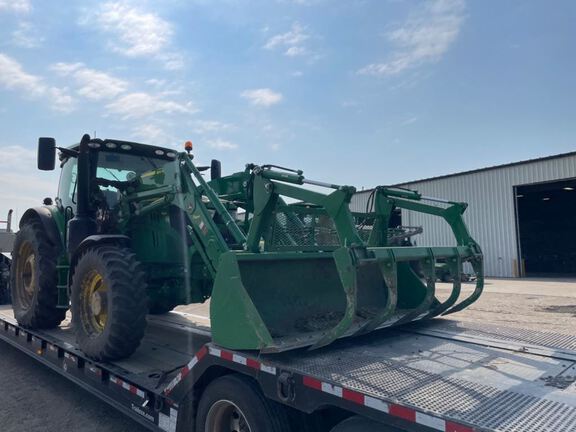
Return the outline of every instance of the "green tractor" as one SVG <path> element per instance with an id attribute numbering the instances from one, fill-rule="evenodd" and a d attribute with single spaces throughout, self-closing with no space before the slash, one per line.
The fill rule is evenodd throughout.
<path id="1" fill-rule="evenodd" d="M 244 170 L 222 178 L 219 161 L 212 161 L 211 167 L 196 167 L 189 147 L 186 152 L 125 141 L 93 139 L 85 134 L 80 143 L 68 148 L 57 147 L 53 138 L 39 138 L 38 168 L 53 171 L 58 148 L 61 174 L 56 202 L 47 199 L 44 206 L 30 209 L 22 216 L 14 244 L 11 283 L 15 317 L 21 325 L 31 328 L 53 328 L 59 326 L 71 308 L 72 324 L 79 347 L 94 360 L 109 360 L 127 357 L 137 349 L 145 331 L 147 313 L 165 313 L 178 305 L 204 302 L 210 298 L 212 340 L 225 348 L 278 352 L 306 346 L 315 348 L 327 345 L 338 338 L 365 334 L 374 330 L 459 311 L 475 301 L 483 291 L 482 254 L 462 220 L 465 204 L 424 197 L 414 191 L 380 186 L 373 191 L 365 212 L 356 215 L 349 210 L 355 188 L 308 180 L 302 172 L 271 165 L 247 165 Z M 441 216 L 451 227 L 456 243 L 450 247 L 398 246 L 387 228 L 392 214 L 398 208 Z M 454 279 L 452 294 L 441 300 L 435 293 L 435 262 L 445 262 Z M 459 301 L 462 263 L 469 262 L 477 275 L 476 290 L 467 298 Z M 328 193 L 314 192 L 304 185 L 326 188 Z M 201 172 L 209 170 L 211 179 L 206 181 Z"/>

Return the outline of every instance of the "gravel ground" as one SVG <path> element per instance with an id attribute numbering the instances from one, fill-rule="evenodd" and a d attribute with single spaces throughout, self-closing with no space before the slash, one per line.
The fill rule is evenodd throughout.
<path id="1" fill-rule="evenodd" d="M 50 432 L 54 431 L 99 432 L 105 431 L 118 432 L 144 432 L 144 428 L 72 383 L 7 344 L 0 342 L 0 432 Z M 457 319 L 481 322 L 500 323 L 505 325 L 571 334 L 576 334 L 576 280 L 547 282 L 535 280 L 490 280 L 482 297 L 476 304 L 452 317 Z M 181 308 L 187 312 L 202 315 L 206 313 L 207 306 L 195 306 Z M 445 294 L 450 290 L 447 286 L 440 286 L 439 291 Z M 463 289 L 468 292 L 472 287 L 468 285 Z"/>

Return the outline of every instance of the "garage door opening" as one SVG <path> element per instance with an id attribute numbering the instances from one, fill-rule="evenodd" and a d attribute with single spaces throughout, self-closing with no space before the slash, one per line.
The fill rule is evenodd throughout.
<path id="1" fill-rule="evenodd" d="M 564 276 L 576 276 L 576 179 L 562 181 L 521 186 L 515 187 L 518 231 L 520 256 L 522 257 L 521 266 L 521 274 L 528 276 L 547 276 L 551 277 Z"/>

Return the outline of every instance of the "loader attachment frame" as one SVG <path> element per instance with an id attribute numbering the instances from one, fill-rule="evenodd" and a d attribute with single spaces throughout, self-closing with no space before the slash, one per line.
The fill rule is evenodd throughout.
<path id="1" fill-rule="evenodd" d="M 236 259 L 230 257 L 221 261 L 226 268 L 227 279 L 216 280 L 211 308 L 214 340 L 227 346 L 273 352 L 303 347 L 320 348 L 341 337 L 364 334 L 379 328 L 399 325 L 461 310 L 474 302 L 481 294 L 483 286 L 482 252 L 470 235 L 462 217 L 467 204 L 424 197 L 414 191 L 381 186 L 372 191 L 370 208 L 359 214 L 350 212 L 350 202 L 356 190 L 352 187 L 322 183 L 305 179 L 301 171 L 286 171 L 249 164 L 250 184 L 246 203 L 239 203 L 252 213 L 246 236 L 245 252 L 231 251 Z M 392 246 L 388 244 L 388 224 L 392 212 L 396 207 L 443 218 L 449 225 L 457 242 L 455 247 Z M 447 300 L 441 301 L 436 296 L 435 263 L 440 260 L 446 263 L 453 278 L 452 290 Z M 462 266 L 464 262 L 470 262 L 477 278 L 475 291 L 460 303 Z M 363 240 L 359 231 L 358 218 L 374 220 L 368 240 Z M 304 183 L 331 189 L 327 194 L 303 188 Z M 234 303 L 229 302 L 227 285 L 235 284 Z M 300 201 L 294 204 L 286 204 L 285 198 Z M 238 328 L 248 329 L 239 339 Z M 323 264 L 311 264 L 321 257 Z M 292 284 L 282 278 L 298 280 Z M 423 201 L 434 201 L 444 207 Z M 298 261 L 298 266 L 286 263 Z M 261 275 L 262 282 L 253 273 Z"/>

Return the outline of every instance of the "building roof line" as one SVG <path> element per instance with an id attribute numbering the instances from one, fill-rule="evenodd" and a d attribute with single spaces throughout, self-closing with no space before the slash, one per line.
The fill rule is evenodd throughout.
<path id="1" fill-rule="evenodd" d="M 572 156 L 576 156 L 576 151 L 547 156 L 520 161 L 491 166 L 454 173 L 430 177 L 417 180 L 403 182 L 392 185 L 395 186 L 403 186 L 411 184 L 443 179 L 448 178 L 455 177 L 493 170 L 511 167 L 526 164 L 562 158 Z"/>

